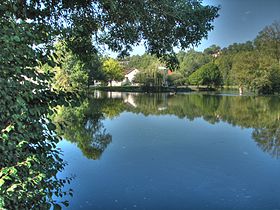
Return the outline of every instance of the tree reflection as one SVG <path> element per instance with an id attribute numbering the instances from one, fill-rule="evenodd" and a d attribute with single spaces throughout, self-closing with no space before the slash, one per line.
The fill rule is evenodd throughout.
<path id="1" fill-rule="evenodd" d="M 234 126 L 239 126 L 242 128 L 253 128 L 252 137 L 260 148 L 274 157 L 280 157 L 280 97 L 242 96 L 229 96 L 202 94 L 132 94 L 124 93 L 118 95 L 106 94 L 98 97 L 85 100 L 80 107 L 73 108 L 69 107 L 59 107 L 57 115 L 54 118 L 57 125 L 62 124 L 66 125 L 64 130 L 58 127 L 58 131 L 65 139 L 76 143 L 86 157 L 93 159 L 99 159 L 102 153 L 112 140 L 112 136 L 107 132 L 103 124 L 104 118 L 114 118 L 124 111 L 135 113 L 140 113 L 146 116 L 151 115 L 174 115 L 180 118 L 185 118 L 192 120 L 198 118 L 202 118 L 209 123 L 214 124 L 221 121 L 226 122 Z"/>
<path id="2" fill-rule="evenodd" d="M 271 156 L 276 157 L 280 157 L 280 128 L 278 127 L 272 127 L 270 128 L 260 128 L 254 129 L 253 133 L 252 134 L 253 139 L 257 142 L 258 146 L 265 152 L 269 153 Z"/>
<path id="3" fill-rule="evenodd" d="M 113 99 L 109 100 L 105 99 L 87 99 L 78 107 L 57 107 L 57 114 L 53 116 L 54 121 L 57 126 L 57 133 L 67 140 L 76 144 L 80 148 L 83 153 L 83 155 L 90 159 L 99 159 L 106 148 L 112 141 L 112 136 L 106 130 L 104 126 L 103 121 L 105 117 L 109 117 L 113 118 L 122 112 L 121 105 L 123 100 L 117 99 Z"/>
<path id="4" fill-rule="evenodd" d="M 180 94 L 176 95 L 164 94 L 146 95 L 142 94 L 134 97 L 137 107 L 129 107 L 128 110 L 137 113 L 142 113 L 145 115 L 163 115 L 170 114 L 175 115 L 180 118 L 186 118 L 193 121 L 196 118 L 202 118 L 212 124 L 223 121 L 235 126 L 239 126 L 243 128 L 253 128 L 252 138 L 256 141 L 258 146 L 264 151 L 275 157 L 280 157 L 280 101 L 279 97 L 243 96 L 245 97 L 235 96 L 209 95 L 210 94 Z M 163 110 L 162 107 L 164 103 L 165 108 Z"/>

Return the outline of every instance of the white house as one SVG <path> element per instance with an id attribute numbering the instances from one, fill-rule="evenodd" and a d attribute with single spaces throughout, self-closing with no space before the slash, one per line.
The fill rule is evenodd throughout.
<path id="1" fill-rule="evenodd" d="M 139 71 L 138 69 L 130 69 L 125 71 L 125 76 L 124 80 L 119 82 L 117 81 L 112 81 L 112 86 L 120 86 L 124 84 L 129 83 L 133 86 L 135 86 L 138 84 L 133 83 L 133 78 L 134 80 L 135 76 Z"/>

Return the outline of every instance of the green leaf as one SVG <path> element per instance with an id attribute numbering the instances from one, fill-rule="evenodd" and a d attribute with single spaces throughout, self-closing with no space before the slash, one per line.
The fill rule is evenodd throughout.
<path id="1" fill-rule="evenodd" d="M 8 140 L 8 135 L 4 133 L 3 135 L 2 133 L 2 138 L 6 140 Z"/>
<path id="2" fill-rule="evenodd" d="M 0 179 L 0 187 L 5 183 L 4 179 Z"/>
<path id="3" fill-rule="evenodd" d="M 13 37 L 15 42 L 20 42 L 21 41 L 19 37 L 17 36 L 15 36 Z"/>

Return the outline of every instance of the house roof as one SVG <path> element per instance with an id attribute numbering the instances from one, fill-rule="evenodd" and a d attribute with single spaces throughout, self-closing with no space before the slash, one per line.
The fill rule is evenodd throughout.
<path id="1" fill-rule="evenodd" d="M 134 69 L 136 68 L 132 69 L 126 69 L 125 72 L 126 75 L 134 71 L 135 70 L 139 71 L 137 70 L 139 69 Z"/>

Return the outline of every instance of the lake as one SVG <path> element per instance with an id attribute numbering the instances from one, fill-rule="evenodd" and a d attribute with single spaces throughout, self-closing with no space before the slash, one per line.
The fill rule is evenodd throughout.
<path id="1" fill-rule="evenodd" d="M 280 97 L 240 96 L 234 93 L 145 94 L 129 93 L 106 93 L 96 92 L 83 102 L 80 107 L 72 108 L 60 108 L 54 120 L 57 124 L 64 122 L 64 130 L 58 128 L 58 133 L 66 139 L 59 143 L 59 147 L 64 151 L 64 159 L 69 163 L 60 177 L 75 175 L 75 178 L 69 186 L 74 190 L 74 196 L 69 198 L 70 206 L 66 209 L 123 209 L 216 209 L 260 209 L 273 210 L 280 209 Z"/>

